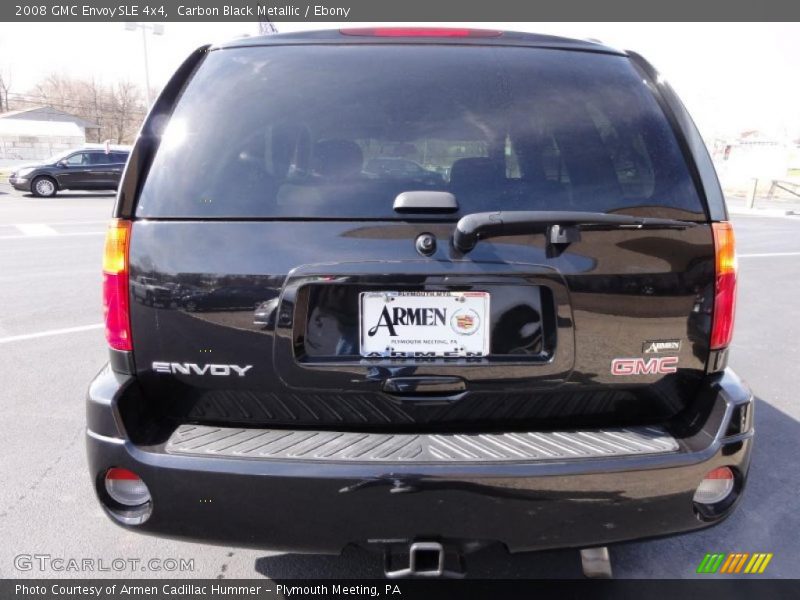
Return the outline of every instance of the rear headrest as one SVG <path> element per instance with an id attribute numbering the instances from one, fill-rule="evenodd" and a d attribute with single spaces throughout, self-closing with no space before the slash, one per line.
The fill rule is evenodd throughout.
<path id="1" fill-rule="evenodd" d="M 308 170 L 310 147 L 310 133 L 305 126 L 294 124 L 280 124 L 274 126 L 267 131 L 266 143 L 264 150 L 264 157 L 266 170 L 278 179 L 282 179 L 296 171 Z"/>
<path id="2" fill-rule="evenodd" d="M 361 171 L 363 162 L 363 153 L 359 145 L 353 141 L 341 139 L 330 139 L 315 143 L 313 161 L 315 173 L 324 177 L 339 178 L 354 176 Z"/>
<path id="3" fill-rule="evenodd" d="M 450 175 L 450 185 L 454 188 L 460 188 L 480 186 L 493 185 L 502 180 L 505 176 L 505 168 L 502 162 L 485 157 L 471 157 L 457 160 L 452 164 Z"/>

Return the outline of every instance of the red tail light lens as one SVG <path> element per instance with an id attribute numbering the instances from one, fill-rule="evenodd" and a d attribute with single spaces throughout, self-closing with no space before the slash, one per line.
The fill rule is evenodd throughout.
<path id="1" fill-rule="evenodd" d="M 711 505 L 716 504 L 724 500 L 730 495 L 734 488 L 735 479 L 733 473 L 729 467 L 719 467 L 707 473 L 694 494 L 694 501 L 698 503 Z"/>
<path id="2" fill-rule="evenodd" d="M 736 294 L 737 265 L 734 232 L 731 223 L 727 222 L 712 223 L 715 247 L 716 265 L 715 299 L 714 303 L 711 336 L 711 348 L 715 350 L 727 347 L 732 339 L 734 319 Z"/>
<path id="3" fill-rule="evenodd" d="M 107 471 L 106 479 L 111 480 L 127 480 L 136 481 L 140 479 L 136 474 L 129 470 L 121 468 L 112 468 Z"/>
<path id="4" fill-rule="evenodd" d="M 124 351 L 132 351 L 130 327 L 128 285 L 128 248 L 130 237 L 130 221 L 115 219 L 109 225 L 106 236 L 103 260 L 103 303 L 106 338 L 111 348 Z"/>
<path id="5" fill-rule="evenodd" d="M 357 36 L 386 37 L 442 37 L 451 38 L 456 37 L 479 38 L 501 37 L 502 31 L 459 28 L 439 28 L 417 27 L 406 27 L 404 28 L 355 28 L 341 29 L 340 33 L 344 35 Z"/>
<path id="6" fill-rule="evenodd" d="M 138 475 L 129 470 L 121 468 L 112 468 L 107 471 L 105 478 L 105 488 L 111 498 L 122 505 L 134 507 L 142 505 L 150 501 L 151 497 L 148 488 Z"/>

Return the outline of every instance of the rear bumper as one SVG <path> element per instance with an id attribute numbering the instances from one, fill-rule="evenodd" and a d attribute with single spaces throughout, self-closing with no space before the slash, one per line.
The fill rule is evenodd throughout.
<path id="1" fill-rule="evenodd" d="M 424 539 L 467 545 L 473 542 L 502 542 L 511 552 L 566 547 L 591 547 L 620 541 L 692 531 L 720 522 L 735 508 L 735 502 L 710 521 L 697 515 L 691 497 L 706 472 L 721 465 L 733 467 L 740 493 L 747 475 L 752 441 L 752 394 L 730 370 L 710 380 L 698 404 L 705 407 L 677 438 L 679 451 L 641 455 L 539 461 L 411 462 L 300 460 L 288 456 L 266 459 L 168 452 L 165 443 L 139 447 L 126 437 L 118 409 L 119 398 L 135 386 L 134 380 L 105 369 L 93 383 L 89 391 L 87 444 L 90 473 L 102 501 L 102 476 L 109 467 L 123 467 L 138 473 L 149 487 L 153 499 L 151 516 L 141 525 L 125 527 L 145 533 L 215 543 L 308 552 L 337 553 L 350 543 L 373 544 Z M 728 428 L 741 406 L 749 407 L 746 427 L 737 431 Z M 113 521 L 120 521 L 106 508 Z"/>

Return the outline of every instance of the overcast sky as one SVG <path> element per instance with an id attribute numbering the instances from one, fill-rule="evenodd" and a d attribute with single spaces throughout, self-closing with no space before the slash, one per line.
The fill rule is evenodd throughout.
<path id="1" fill-rule="evenodd" d="M 572 23 L 482 23 L 479 27 L 521 30 L 583 38 L 596 38 L 613 47 L 635 50 L 648 58 L 670 81 L 686 104 L 706 137 L 739 132 L 748 129 L 761 129 L 773 135 L 800 137 L 800 24 Z M 107 82 L 128 78 L 144 85 L 144 68 L 141 33 L 126 31 L 121 23 L 0 24 L 0 72 L 11 73 L 12 93 L 23 93 L 51 71 L 78 77 L 93 76 Z M 200 44 L 257 34 L 257 23 L 166 23 L 163 36 L 148 35 L 151 84 L 160 87 L 186 55 Z M 277 23 L 279 31 L 362 26 L 357 23 L 339 24 Z"/>

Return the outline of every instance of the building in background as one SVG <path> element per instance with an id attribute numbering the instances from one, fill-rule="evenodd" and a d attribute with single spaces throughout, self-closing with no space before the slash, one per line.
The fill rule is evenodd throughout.
<path id="1" fill-rule="evenodd" d="M 98 129 L 98 125 L 87 121 L 75 115 L 61 111 L 52 107 L 42 106 L 0 114 L 0 160 L 34 160 L 47 158 L 60 152 L 85 145 L 87 137 L 87 130 Z"/>
<path id="2" fill-rule="evenodd" d="M 748 130 L 731 139 L 716 139 L 708 145 L 721 179 L 728 181 L 754 179 L 786 179 L 791 169 L 792 156 L 795 152 L 795 145 L 787 139 L 780 139 L 756 130 Z"/>

